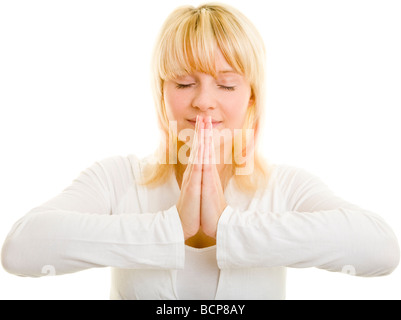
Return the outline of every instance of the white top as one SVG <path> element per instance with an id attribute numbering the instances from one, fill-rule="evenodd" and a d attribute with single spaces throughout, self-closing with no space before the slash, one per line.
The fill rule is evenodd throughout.
<path id="1" fill-rule="evenodd" d="M 177 275 L 177 286 L 178 296 L 180 299 L 191 300 L 213 300 L 216 294 L 219 276 L 219 270 L 216 258 L 216 246 L 212 246 L 204 248 L 196 248 L 185 246 L 185 262 L 184 269 L 178 270 Z"/>
<path id="2" fill-rule="evenodd" d="M 193 295 L 189 287 L 183 288 L 182 279 L 188 275 L 177 272 L 185 266 L 185 247 L 183 233 L 176 205 L 180 192 L 176 179 L 172 176 L 165 184 L 153 189 L 136 183 L 148 158 L 139 160 L 133 155 L 111 157 L 95 163 L 84 171 L 60 194 L 32 210 L 15 223 L 5 240 L 2 250 L 2 264 L 7 271 L 19 275 L 36 277 L 46 275 L 42 271 L 45 266 L 52 266 L 57 275 L 98 267 L 112 267 L 111 299 L 184 299 L 183 292 Z M 273 166 L 268 186 L 252 196 L 241 194 L 231 179 L 224 193 L 228 205 L 221 215 L 218 225 L 216 243 L 216 260 L 219 270 L 217 289 L 214 295 L 214 299 L 284 299 L 285 293 L 286 267 L 315 267 L 338 272 L 350 265 L 358 276 L 375 276 L 389 274 L 399 263 L 399 248 L 397 240 L 391 229 L 380 216 L 338 198 L 316 177 L 300 169 L 287 166 Z M 216 280 L 210 281 L 208 297 L 213 297 Z M 193 260 L 189 257 L 188 266 Z"/>

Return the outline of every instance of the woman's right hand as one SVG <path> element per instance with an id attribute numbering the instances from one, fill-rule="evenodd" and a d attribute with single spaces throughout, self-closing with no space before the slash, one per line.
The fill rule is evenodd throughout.
<path id="1" fill-rule="evenodd" d="M 198 116 L 197 118 L 191 151 L 187 166 L 183 176 L 180 196 L 176 206 L 180 217 L 185 239 L 186 240 L 198 233 L 200 226 L 200 216 L 202 171 L 203 151 L 203 138 L 201 135 L 204 128 L 204 123 L 202 117 Z"/>

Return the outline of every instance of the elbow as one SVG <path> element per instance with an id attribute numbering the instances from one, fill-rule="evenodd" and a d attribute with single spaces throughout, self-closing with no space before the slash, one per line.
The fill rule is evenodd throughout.
<path id="1" fill-rule="evenodd" d="M 392 273 L 397 267 L 399 263 L 400 259 L 400 249 L 398 243 L 396 239 L 394 239 L 391 241 L 386 242 L 384 249 L 385 252 L 382 261 L 382 267 L 383 271 L 381 275 L 388 275 Z"/>
<path id="2" fill-rule="evenodd" d="M 357 275 L 372 277 L 377 276 L 383 276 L 391 274 L 398 266 L 400 259 L 400 249 L 397 237 L 391 228 L 384 222 L 380 219 L 375 218 L 375 219 L 370 220 L 374 222 L 371 226 L 370 232 L 360 234 L 358 244 L 359 250 L 355 250 L 354 253 L 358 260 L 362 262 L 360 272 L 357 270 Z"/>
<path id="3" fill-rule="evenodd" d="M 15 255 L 13 251 L 10 239 L 6 239 L 6 240 L 3 245 L 1 253 L 1 262 L 3 269 L 9 273 L 14 274 L 18 274 L 17 270 L 18 268 L 17 263 L 16 265 L 16 260 L 14 257 Z"/>
<path id="4" fill-rule="evenodd" d="M 6 239 L 5 243 L 3 245 L 1 253 L 1 263 L 4 270 L 11 274 L 23 276 L 24 275 L 21 269 L 20 259 L 18 259 L 18 256 L 17 251 L 14 245 L 13 244 L 11 239 Z"/>
<path id="5" fill-rule="evenodd" d="M 41 268 L 38 268 L 41 258 L 43 255 L 43 246 L 41 243 L 37 243 L 29 234 L 26 229 L 26 226 L 30 219 L 25 216 L 15 223 L 5 240 L 1 249 L 1 263 L 4 270 L 13 275 L 31 277 L 38 277 L 43 276 Z"/>
<path id="6" fill-rule="evenodd" d="M 370 250 L 365 247 L 367 249 L 363 250 L 366 253 L 360 256 L 359 257 L 360 261 L 365 261 L 360 265 L 360 269 L 358 273 L 358 268 L 356 268 L 356 275 L 370 277 L 390 275 L 397 267 L 399 263 L 400 259 L 400 249 L 397 240 L 394 238 L 388 238 L 382 240 L 375 243 L 371 243 Z"/>
<path id="7" fill-rule="evenodd" d="M 384 234 L 382 234 L 381 240 L 377 239 L 376 244 L 376 250 L 375 248 L 376 257 L 372 257 L 373 260 L 377 260 L 377 266 L 379 271 L 377 275 L 382 276 L 391 274 L 397 267 L 399 263 L 400 259 L 400 249 L 398 241 L 396 236 L 391 229 Z"/>
<path id="8" fill-rule="evenodd" d="M 36 277 L 41 275 L 34 272 L 33 273 L 32 266 L 26 258 L 28 256 L 24 253 L 24 249 L 19 243 L 18 245 L 18 240 L 14 239 L 6 239 L 3 245 L 1 252 L 1 263 L 4 270 L 11 274 L 19 276 Z"/>

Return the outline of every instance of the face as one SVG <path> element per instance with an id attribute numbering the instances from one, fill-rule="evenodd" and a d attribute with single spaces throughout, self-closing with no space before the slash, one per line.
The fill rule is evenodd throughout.
<path id="1" fill-rule="evenodd" d="M 197 115 L 205 117 L 211 115 L 213 128 L 218 130 L 229 129 L 232 133 L 234 129 L 241 129 L 244 123 L 247 109 L 253 102 L 251 95 L 251 86 L 242 75 L 236 73 L 224 58 L 220 50 L 215 57 L 216 62 L 217 77 L 215 78 L 211 75 L 198 72 L 175 79 L 171 79 L 164 82 L 163 90 L 167 116 L 169 121 L 176 121 L 178 135 L 182 129 L 194 129 Z"/>

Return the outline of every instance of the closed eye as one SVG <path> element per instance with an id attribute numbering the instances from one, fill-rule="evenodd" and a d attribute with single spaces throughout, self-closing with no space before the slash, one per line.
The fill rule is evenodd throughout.
<path id="1" fill-rule="evenodd" d="M 188 84 L 184 84 L 176 83 L 176 88 L 179 89 L 183 89 L 192 87 L 194 84 L 195 83 Z M 235 86 L 227 86 L 219 85 L 218 87 L 224 90 L 229 91 L 233 91 L 235 90 Z"/>
<path id="2" fill-rule="evenodd" d="M 176 86 L 177 89 L 182 89 L 191 87 L 193 85 L 192 83 L 190 84 L 181 84 L 177 83 Z"/>
<path id="3" fill-rule="evenodd" d="M 234 91 L 235 90 L 235 86 L 230 86 L 232 87 L 228 86 L 224 86 L 220 85 L 219 87 L 224 90 L 230 91 Z"/>

